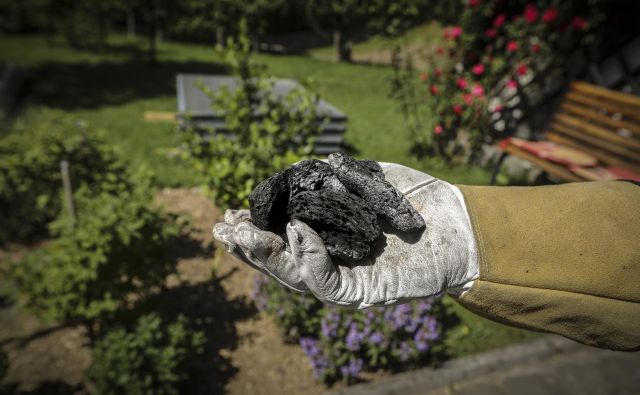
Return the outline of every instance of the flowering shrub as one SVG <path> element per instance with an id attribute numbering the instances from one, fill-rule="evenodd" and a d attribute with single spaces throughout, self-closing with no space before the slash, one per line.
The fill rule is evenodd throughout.
<path id="1" fill-rule="evenodd" d="M 257 275 L 253 296 L 256 306 L 261 310 L 274 315 L 277 321 L 287 332 L 291 340 L 298 340 L 303 350 L 310 360 L 315 378 L 330 383 L 339 380 L 351 383 L 359 379 L 362 372 L 381 369 L 401 370 L 428 363 L 438 350 L 441 327 L 437 319 L 438 306 L 433 298 L 400 305 L 364 310 L 353 310 L 324 305 L 312 297 L 289 292 L 262 274 Z"/>
<path id="2" fill-rule="evenodd" d="M 491 0 L 466 0 L 458 25 L 443 29 L 443 44 L 427 56 L 425 69 L 417 77 L 410 67 L 402 70 L 401 62 L 397 61 L 393 95 L 398 98 L 414 133 L 415 145 L 421 152 L 438 155 L 448 160 L 457 159 L 470 160 L 481 144 L 504 134 L 507 125 L 505 119 L 523 115 L 513 110 L 522 101 L 514 98 L 522 94 L 539 75 L 562 65 L 568 54 L 579 45 L 588 45 L 594 38 L 593 32 L 599 21 L 598 0 L 585 2 L 572 0 L 568 1 L 551 0 L 534 2 Z M 423 115 L 416 115 L 415 111 L 423 111 Z"/>

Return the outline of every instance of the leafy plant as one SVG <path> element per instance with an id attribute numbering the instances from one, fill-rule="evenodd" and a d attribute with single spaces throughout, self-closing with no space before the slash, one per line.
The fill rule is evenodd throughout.
<path id="1" fill-rule="evenodd" d="M 104 338 L 98 341 L 93 350 L 93 362 L 87 373 L 89 379 L 95 386 L 96 393 L 105 395 L 110 394 L 157 394 L 168 395 L 179 394 L 198 370 L 204 352 L 205 336 L 202 332 L 190 330 L 187 319 L 181 315 L 174 323 L 164 323 L 157 314 L 148 314 L 140 318 L 134 328 L 127 330 L 120 328 L 109 331 Z"/>
<path id="2" fill-rule="evenodd" d="M 439 303 L 432 298 L 401 305 L 369 309 L 365 311 L 326 306 L 313 297 L 291 293 L 259 273 L 254 286 L 253 298 L 258 309 L 273 315 L 279 325 L 283 327 L 291 340 L 297 340 L 309 358 L 316 379 L 329 383 L 341 380 L 350 384 L 358 380 L 363 372 L 381 369 L 394 370 L 401 370 L 428 363 L 440 349 L 441 326 L 438 320 Z"/>
<path id="3" fill-rule="evenodd" d="M 165 214 L 153 205 L 153 190 L 150 186 L 151 180 L 143 173 L 127 173 L 128 182 L 123 182 L 116 177 L 105 181 L 96 189 L 83 185 L 74 194 L 77 216 L 75 222 L 64 212 L 51 225 L 52 232 L 57 238 L 43 248 L 28 254 L 23 260 L 12 265 L 11 272 L 21 294 L 26 300 L 27 305 L 40 314 L 69 323 L 84 322 L 92 336 L 93 324 L 122 308 L 126 307 L 136 298 L 148 294 L 163 285 L 165 277 L 175 269 L 175 260 L 169 253 L 173 241 L 179 232 L 179 227 L 172 216 Z"/>
<path id="4" fill-rule="evenodd" d="M 4 381 L 8 373 L 9 367 L 9 359 L 7 354 L 4 350 L 0 348 L 0 395 L 9 395 L 14 393 L 13 385 L 5 384 Z"/>
<path id="5" fill-rule="evenodd" d="M 84 122 L 55 111 L 41 110 L 32 112 L 21 118 L 7 134 L 0 137 L 0 224 L 0 244 L 10 240 L 24 242 L 35 236 L 46 234 L 47 224 L 62 211 L 62 181 L 60 162 L 65 159 L 70 165 L 70 175 L 73 186 L 87 185 L 92 188 L 108 179 L 121 178 L 124 171 L 122 162 L 118 161 L 114 148 L 103 141 L 101 135 Z"/>
<path id="6" fill-rule="evenodd" d="M 396 55 L 392 93 L 399 102 L 412 131 L 416 150 L 421 154 L 437 155 L 449 161 L 469 162 L 482 144 L 509 133 L 508 126 L 523 115 L 519 104 L 525 101 L 523 95 L 535 88 L 532 83 L 545 73 L 564 67 L 567 56 L 577 47 L 590 45 L 595 39 L 594 33 L 600 23 L 599 0 L 586 2 L 549 0 L 541 2 L 515 2 L 466 0 L 458 24 L 443 29 L 444 45 L 427 55 L 426 66 L 419 73 L 413 69 L 412 59 L 402 59 Z"/>
<path id="7" fill-rule="evenodd" d="M 196 130 L 186 130 L 182 145 L 184 156 L 200 174 L 218 206 L 223 208 L 247 206 L 247 198 L 257 183 L 283 168 L 310 155 L 314 136 L 319 133 L 320 127 L 316 114 L 316 97 L 300 90 L 295 90 L 283 97 L 277 97 L 273 89 L 275 80 L 265 76 L 261 67 L 253 63 L 250 57 L 250 45 L 247 37 L 245 33 L 236 41 L 230 39 L 225 50 L 225 58 L 237 79 L 238 87 L 233 90 L 226 88 L 214 93 L 202 86 L 203 91 L 211 98 L 213 109 L 224 115 L 227 129 L 209 131 L 208 135 Z"/>

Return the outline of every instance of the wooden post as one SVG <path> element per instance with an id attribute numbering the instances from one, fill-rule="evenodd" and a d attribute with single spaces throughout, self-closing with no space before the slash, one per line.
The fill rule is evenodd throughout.
<path id="1" fill-rule="evenodd" d="M 64 194 L 65 201 L 72 223 L 75 223 L 76 219 L 71 182 L 69 171 L 69 164 L 67 160 L 62 160 L 60 163 L 61 173 L 63 182 Z"/>

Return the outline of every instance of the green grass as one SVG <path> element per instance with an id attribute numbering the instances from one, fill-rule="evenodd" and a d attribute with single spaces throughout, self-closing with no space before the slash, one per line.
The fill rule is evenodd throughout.
<path id="1" fill-rule="evenodd" d="M 148 66 L 144 56 L 144 41 L 133 41 L 119 36 L 110 39 L 108 48 L 103 51 L 82 51 L 73 49 L 60 42 L 51 44 L 43 36 L 0 36 L 0 59 L 28 66 L 32 71 L 33 103 L 61 109 L 87 120 L 97 127 L 107 130 L 112 141 L 119 144 L 133 163 L 146 163 L 157 172 L 160 182 L 164 185 L 192 185 L 196 179 L 188 168 L 166 157 L 166 152 L 175 146 L 176 134 L 172 124 L 145 122 L 142 117 L 145 110 L 172 111 L 176 109 L 175 86 L 175 74 L 179 72 L 224 73 L 224 68 L 215 51 L 209 46 L 164 42 L 159 45 L 159 65 L 155 67 Z M 395 101 L 389 98 L 387 80 L 392 73 L 389 67 L 334 63 L 316 60 L 301 56 L 278 56 L 258 55 L 258 60 L 266 64 L 273 75 L 305 81 L 311 79 L 313 90 L 345 112 L 350 117 L 345 139 L 355 147 L 357 156 L 409 165 L 456 183 L 482 184 L 489 180 L 486 171 L 464 167 L 448 167 L 433 161 L 418 161 L 407 154 L 410 146 L 409 135 Z"/>
<path id="2" fill-rule="evenodd" d="M 224 73 L 225 69 L 212 47 L 171 42 L 160 43 L 158 50 L 159 65 L 150 67 L 144 58 L 145 42 L 116 37 L 110 39 L 108 48 L 103 51 L 82 51 L 73 49 L 61 43 L 51 43 L 41 36 L 2 36 L 0 40 L 0 59 L 28 67 L 31 74 L 27 103 L 55 108 L 86 120 L 96 127 L 105 130 L 109 139 L 118 145 L 135 165 L 146 165 L 155 171 L 161 184 L 169 186 L 192 186 L 196 181 L 193 171 L 166 155 L 176 145 L 176 133 L 174 124 L 144 122 L 143 115 L 144 110 L 171 111 L 176 110 L 175 74 L 179 72 Z M 485 170 L 463 166 L 451 167 L 433 160 L 416 160 L 409 155 L 410 139 L 397 105 L 388 95 L 387 79 L 392 75 L 389 67 L 331 63 L 302 56 L 279 56 L 257 55 L 258 60 L 266 64 L 273 75 L 301 80 L 312 80 L 312 89 L 345 112 L 349 118 L 346 140 L 356 148 L 357 156 L 408 165 L 454 183 L 483 184 L 488 183 L 489 175 Z M 453 355 L 460 356 L 528 338 L 533 334 L 487 321 L 468 312 L 456 305 L 451 306 L 463 321 L 447 336 Z M 415 30 L 410 37 L 424 37 L 425 31 Z"/>
<path id="3" fill-rule="evenodd" d="M 415 47 L 423 47 L 439 41 L 441 36 L 441 26 L 436 22 L 430 22 L 430 23 L 417 26 L 408 30 L 400 39 L 404 45 Z M 357 57 L 366 55 L 372 53 L 389 50 L 398 42 L 398 38 L 392 38 L 381 36 L 374 36 L 369 39 L 357 42 L 352 46 L 352 54 Z M 312 49 L 308 51 L 308 54 L 315 59 L 326 60 L 335 60 L 335 50 L 333 46 L 327 46 Z"/>

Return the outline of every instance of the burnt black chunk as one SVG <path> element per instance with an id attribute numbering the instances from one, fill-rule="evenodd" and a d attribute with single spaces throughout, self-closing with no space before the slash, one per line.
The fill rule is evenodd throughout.
<path id="1" fill-rule="evenodd" d="M 286 224 L 288 221 L 286 215 L 289 197 L 289 184 L 286 170 L 273 175 L 259 184 L 252 192 L 248 199 L 250 206 L 251 220 L 258 228 L 280 234 L 284 234 Z"/>
<path id="2" fill-rule="evenodd" d="M 303 191 L 315 191 L 323 189 L 328 189 L 335 192 L 348 193 L 347 189 L 342 185 L 329 164 L 318 160 L 304 160 L 286 170 L 288 178 L 290 197 L 292 197 Z"/>
<path id="3" fill-rule="evenodd" d="M 370 173 L 373 178 L 380 180 L 385 180 L 384 174 L 382 168 L 378 162 L 374 160 L 362 160 L 356 161 L 354 160 L 353 164 L 362 170 L 366 169 Z"/>
<path id="4" fill-rule="evenodd" d="M 330 255 L 347 260 L 359 260 L 365 258 L 370 251 L 370 247 L 380 235 L 380 228 L 377 221 L 377 216 L 363 200 L 351 194 L 337 192 L 327 189 L 323 189 L 316 191 L 304 191 L 297 194 L 290 199 L 287 213 L 290 218 L 301 220 L 315 230 L 324 241 Z"/>
<path id="5" fill-rule="evenodd" d="M 329 163 L 342 184 L 350 191 L 362 197 L 375 213 L 380 215 L 395 229 L 405 232 L 412 232 L 424 229 L 426 225 L 423 218 L 412 206 L 402 193 L 385 180 L 383 175 L 377 172 L 374 166 L 368 161 L 357 161 L 348 155 L 340 152 L 329 156 Z"/>

